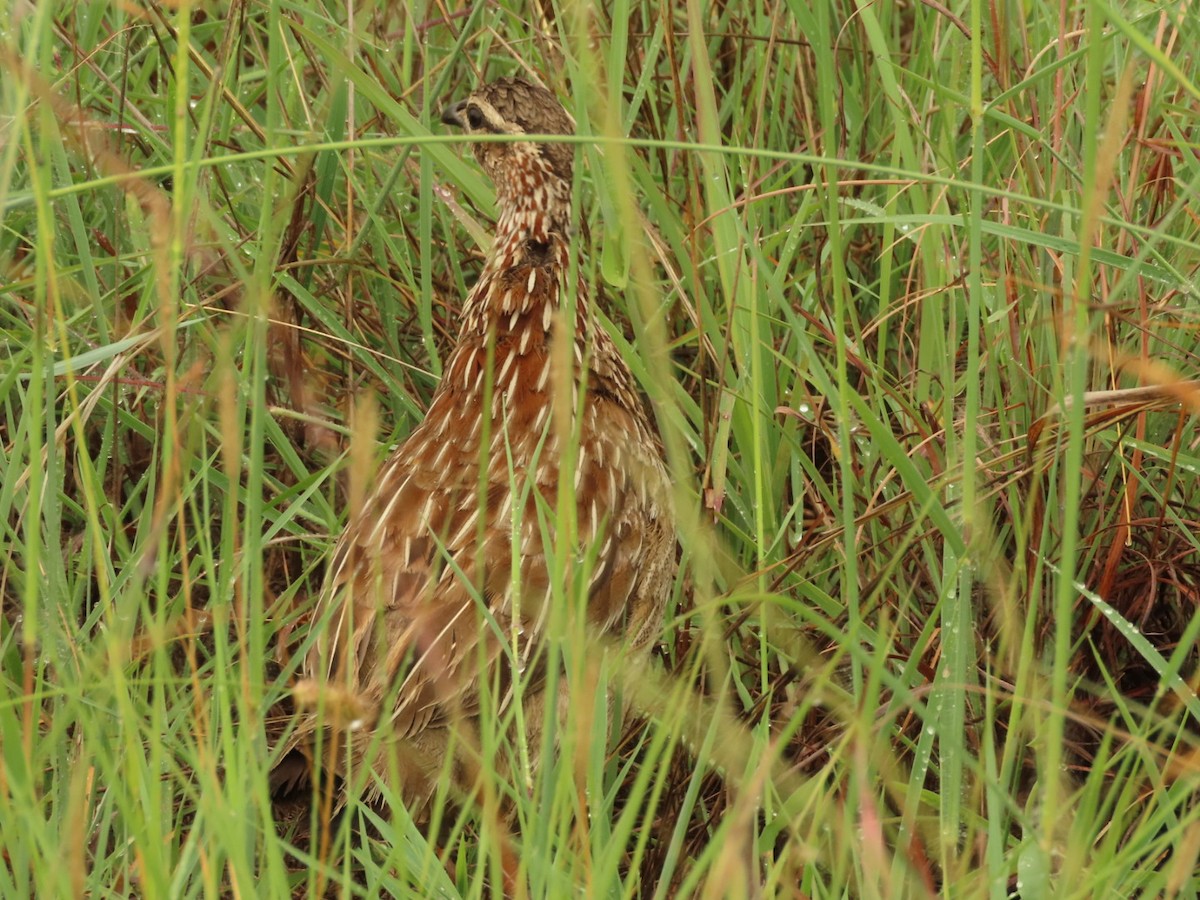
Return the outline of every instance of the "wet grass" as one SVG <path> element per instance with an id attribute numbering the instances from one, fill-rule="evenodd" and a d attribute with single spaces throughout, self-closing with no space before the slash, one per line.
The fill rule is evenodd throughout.
<path id="1" fill-rule="evenodd" d="M 698 4 L 337 6 L 301 3 L 156 6 L 15 4 L 0 42 L 0 489 L 0 896 L 484 896 L 508 889 L 529 896 L 1195 896 L 1197 743 L 1196 364 L 1197 193 L 1195 16 L 1155 5 L 961 4 Z M 436 112 L 485 77 L 533 73 L 561 97 L 578 122 L 578 261 L 659 420 L 677 486 L 682 568 L 652 665 L 608 667 L 591 637 L 567 627 L 551 646 L 576 693 L 553 763 L 526 773 L 498 718 L 481 736 L 481 804 L 446 795 L 433 832 L 356 804 L 334 821 L 302 798 L 286 816 L 268 794 L 267 772 L 326 556 L 375 460 L 421 421 L 491 230 L 492 189 Z M 612 683 L 634 715 L 624 724 L 604 721 L 603 684 Z"/>

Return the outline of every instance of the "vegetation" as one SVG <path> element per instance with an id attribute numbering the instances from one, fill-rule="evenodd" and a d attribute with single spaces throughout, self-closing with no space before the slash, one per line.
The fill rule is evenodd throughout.
<path id="1" fill-rule="evenodd" d="M 324 4 L 305 1 L 122 4 L 12 0 L 0 31 L 0 606 L 0 896 L 447 896 L 514 896 L 1193 897 L 1200 844 L 1197 565 L 1197 330 L 1200 20 L 1181 4 L 723 2 Z M 578 122 L 579 269 L 601 301 L 660 420 L 678 488 L 682 569 L 653 664 L 609 666 L 580 629 L 566 629 L 552 647 L 577 695 L 552 764 L 527 772 L 501 721 L 482 737 L 481 802 L 446 796 L 436 828 L 420 832 L 403 811 L 305 803 L 288 819 L 267 778 L 327 551 L 382 452 L 421 420 L 491 229 L 492 189 L 436 113 L 482 78 L 531 73 L 561 95 Z M 604 720 L 604 683 L 634 712 L 625 725 Z"/>

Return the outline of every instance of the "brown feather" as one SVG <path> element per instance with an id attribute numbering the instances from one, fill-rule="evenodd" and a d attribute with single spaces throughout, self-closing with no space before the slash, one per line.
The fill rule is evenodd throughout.
<path id="1" fill-rule="evenodd" d="M 452 726 L 478 715 L 482 673 L 494 673 L 511 635 L 519 634 L 524 665 L 534 657 L 549 614 L 553 525 L 561 478 L 574 483 L 577 544 L 569 557 L 577 564 L 594 555 L 587 597 L 588 625 L 641 650 L 657 637 L 676 564 L 669 484 L 653 429 L 635 390 L 631 371 L 593 315 L 585 283 L 574 283 L 576 317 L 567 374 L 554 371 L 554 331 L 561 321 L 570 250 L 567 242 L 572 154 L 568 144 L 475 143 L 474 154 L 496 183 L 500 209 L 496 239 L 478 282 L 465 301 L 460 332 L 424 421 L 388 459 L 365 503 L 338 541 L 313 623 L 320 633 L 304 663 L 305 684 L 326 685 L 355 694 L 364 711 L 359 730 L 380 737 L 386 750 L 371 766 L 381 779 L 399 771 L 399 792 L 418 815 L 441 768 Z M 570 133 L 571 119 L 547 91 L 510 78 L 484 86 L 443 116 L 473 132 Z M 303 748 L 318 727 L 329 727 L 309 711 L 296 732 Z M 541 709 L 539 677 L 524 684 L 526 701 Z M 351 736 L 351 758 L 360 766 L 369 740 Z M 562 470 L 572 439 L 577 439 L 574 470 Z M 556 406 L 555 394 L 565 382 L 572 395 Z M 571 410 L 564 434 L 554 409 Z M 532 724 L 531 741 L 540 733 L 540 721 Z M 514 580 L 514 539 L 519 563 Z"/>

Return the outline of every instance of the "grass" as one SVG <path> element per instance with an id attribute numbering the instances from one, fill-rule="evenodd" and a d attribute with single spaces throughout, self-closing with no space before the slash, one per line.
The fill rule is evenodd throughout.
<path id="1" fill-rule="evenodd" d="M 1187 9 L 1156 4 L 652 4 L 644 2 L 369 6 L 292 3 L 137 5 L 10 3 L 0 43 L 0 539 L 0 896 L 493 896 L 510 853 L 524 896 L 1194 897 L 1200 841 L 1197 669 L 1197 356 L 1197 23 Z M 652 665 L 609 667 L 569 619 L 552 645 L 579 701 L 558 728 L 560 752 L 535 774 L 497 721 L 482 733 L 483 803 L 448 804 L 432 841 L 395 805 L 390 817 L 358 805 L 331 823 L 315 803 L 288 832 L 269 796 L 270 742 L 330 546 L 381 453 L 421 421 L 491 230 L 492 189 L 436 112 L 482 78 L 533 71 L 561 97 L 579 124 L 578 261 L 659 420 L 678 490 L 682 568 Z M 635 715 L 627 725 L 605 721 L 604 684 L 611 683 Z M 512 830 L 496 811 L 505 797 L 516 812 Z"/>

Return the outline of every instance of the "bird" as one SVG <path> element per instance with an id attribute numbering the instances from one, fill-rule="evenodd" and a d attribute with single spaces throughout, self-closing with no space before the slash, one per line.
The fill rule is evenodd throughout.
<path id="1" fill-rule="evenodd" d="M 337 775 L 342 805 L 349 800 L 351 770 L 358 770 L 359 797 L 370 803 L 381 800 L 381 783 L 397 793 L 418 820 L 446 767 L 463 792 L 469 792 L 469 767 L 454 753 L 453 732 L 477 728 L 479 717 L 504 708 L 521 678 L 526 741 L 539 747 L 542 717 L 563 710 L 544 696 L 546 677 L 536 677 L 539 652 L 563 585 L 554 585 L 555 549 L 581 570 L 583 627 L 622 652 L 645 654 L 659 636 L 676 572 L 676 537 L 669 479 L 658 432 L 640 396 L 630 367 L 598 318 L 587 284 L 572 268 L 571 211 L 574 153 L 570 143 L 523 138 L 574 134 L 574 122 L 552 92 L 522 77 L 489 81 L 443 110 L 441 121 L 466 133 L 475 159 L 495 186 L 499 218 L 480 275 L 462 305 L 457 335 L 423 420 L 382 464 L 364 501 L 352 514 L 333 551 L 309 626 L 317 633 L 303 659 L 295 694 L 300 711 L 291 744 L 305 755 L 306 765 Z M 558 535 L 560 497 L 565 495 L 573 527 Z M 501 697 L 482 705 L 481 691 L 499 685 Z M 329 752 L 317 753 L 318 734 Z"/>

